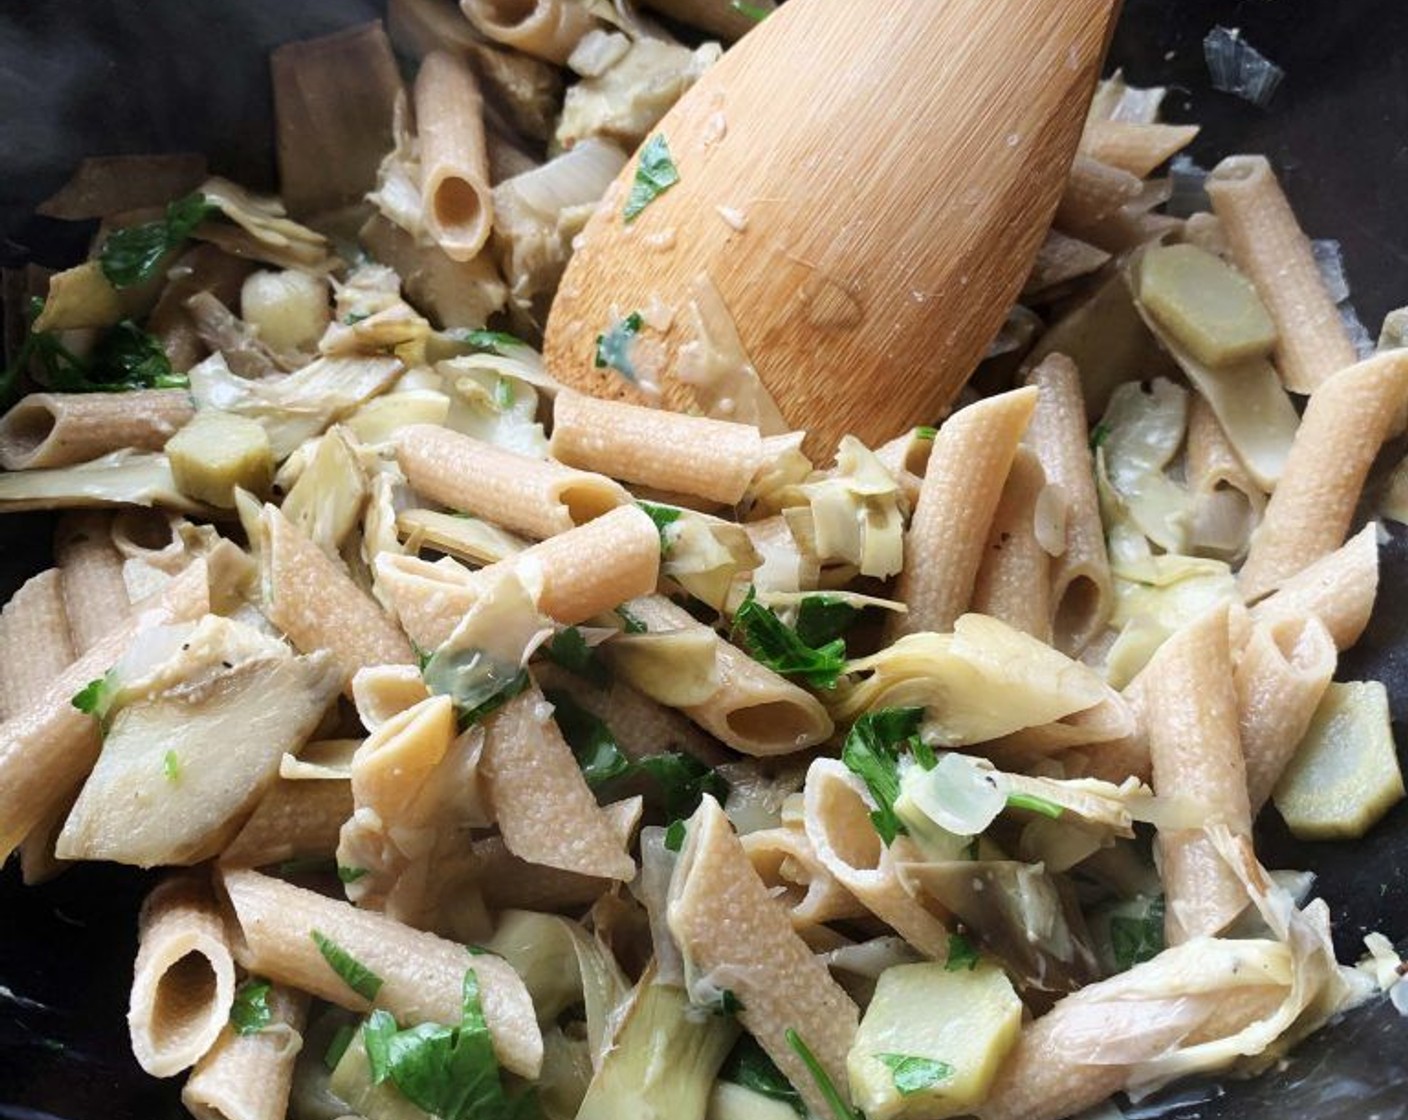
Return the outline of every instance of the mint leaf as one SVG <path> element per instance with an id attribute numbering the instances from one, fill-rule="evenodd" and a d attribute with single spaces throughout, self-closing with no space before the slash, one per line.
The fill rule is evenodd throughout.
<path id="1" fill-rule="evenodd" d="M 757 601 L 755 588 L 751 586 L 733 617 L 733 633 L 741 636 L 743 645 L 755 660 L 781 674 L 798 678 L 814 688 L 830 689 L 834 687 L 844 668 L 846 660 L 845 641 L 837 639 L 814 648 L 802 640 L 797 632 L 786 626 L 773 611 Z"/>
<path id="2" fill-rule="evenodd" d="M 623 220 L 628 224 L 634 221 L 645 208 L 661 194 L 680 181 L 679 171 L 672 159 L 664 134 L 656 134 L 647 141 L 640 151 L 634 178 L 623 213 Z"/>
<path id="3" fill-rule="evenodd" d="M 856 1110 L 850 1108 L 825 1069 L 795 1029 L 788 1028 L 784 1036 L 789 1045 L 807 1068 L 821 1095 L 827 1102 L 837 1120 L 864 1120 L 863 1115 Z"/>
<path id="4" fill-rule="evenodd" d="M 236 1033 L 243 1036 L 258 1033 L 267 1028 L 272 1020 L 272 1012 L 267 1001 L 272 985 L 266 980 L 251 978 L 236 990 L 230 1014 L 230 1022 Z"/>
<path id="5" fill-rule="evenodd" d="M 358 961 L 348 952 L 315 928 L 310 934 L 324 959 L 337 975 L 357 994 L 369 1002 L 374 1001 L 383 983 L 382 978 Z"/>
<path id="6" fill-rule="evenodd" d="M 953 1067 L 947 1063 L 917 1056 L 888 1053 L 880 1053 L 873 1055 L 891 1070 L 895 1087 L 903 1097 L 923 1091 L 951 1078 L 954 1072 Z"/>
<path id="7" fill-rule="evenodd" d="M 593 648 L 588 646 L 577 627 L 568 626 L 558 631 L 544 649 L 546 656 L 555 663 L 599 687 L 605 687 L 609 682 L 608 670 Z"/>
<path id="8" fill-rule="evenodd" d="M 1052 819 L 1058 819 L 1062 816 L 1064 811 L 1063 807 L 1053 802 L 1035 795 L 1020 793 L 1008 794 L 1006 802 L 1007 807 L 1035 812 Z"/>
<path id="9" fill-rule="evenodd" d="M 642 318 L 639 312 L 633 312 L 609 327 L 607 331 L 597 336 L 594 364 L 597 368 L 614 368 L 634 384 L 639 377 L 630 359 L 630 350 L 642 325 Z"/>
<path id="10" fill-rule="evenodd" d="M 587 784 L 594 789 L 606 782 L 625 774 L 630 768 L 630 762 L 622 752 L 606 724 L 581 706 L 567 693 L 559 690 L 545 691 L 545 697 L 554 707 L 553 715 L 559 729 L 571 748 Z"/>
<path id="11" fill-rule="evenodd" d="M 196 228 L 209 217 L 220 212 L 218 208 L 196 192 L 170 203 L 163 219 L 111 231 L 98 254 L 101 271 L 112 286 L 119 289 L 135 286 L 151 278 L 165 255 L 188 239 Z"/>
<path id="12" fill-rule="evenodd" d="M 799 639 L 808 646 L 821 647 L 842 638 L 859 613 L 857 608 L 834 596 L 822 594 L 805 596 L 799 604 L 794 628 Z"/>
<path id="13" fill-rule="evenodd" d="M 880 709 L 867 713 L 857 719 L 847 735 L 841 757 L 844 764 L 864 781 L 878 808 L 870 814 L 872 822 L 886 845 L 891 844 L 897 836 L 907 831 L 893 807 L 900 794 L 899 764 L 901 747 L 919 745 L 917 733 L 923 712 L 922 707 Z"/>
<path id="14" fill-rule="evenodd" d="M 948 936 L 948 953 L 945 963 L 946 970 L 951 972 L 975 969 L 980 959 L 980 955 L 972 943 L 963 934 L 955 933 Z"/>
<path id="15" fill-rule="evenodd" d="M 800 1095 L 752 1035 L 745 1033 L 740 1038 L 719 1072 L 719 1079 L 741 1086 L 766 1097 L 786 1104 L 801 1117 L 807 1116 L 807 1109 Z"/>

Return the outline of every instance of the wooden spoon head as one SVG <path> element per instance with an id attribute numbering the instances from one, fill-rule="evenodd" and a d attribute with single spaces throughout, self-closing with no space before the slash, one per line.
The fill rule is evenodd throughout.
<path id="1" fill-rule="evenodd" d="M 1028 273 L 1063 188 L 1115 14 L 1115 0 L 789 0 L 710 70 L 655 129 L 666 139 L 681 179 L 627 223 L 622 211 L 637 164 L 631 160 L 588 223 L 558 291 L 547 326 L 544 355 L 554 376 L 587 393 L 768 424 L 749 402 L 745 377 L 728 373 L 731 330 L 789 426 L 812 430 L 814 450 L 829 450 L 848 431 L 873 446 L 910 425 L 934 420 L 981 359 Z M 634 312 L 643 318 L 630 352 L 635 379 L 596 364 L 597 337 Z"/>

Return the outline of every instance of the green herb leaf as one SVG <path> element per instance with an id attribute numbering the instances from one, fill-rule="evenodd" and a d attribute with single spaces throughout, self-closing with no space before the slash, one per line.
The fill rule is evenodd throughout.
<path id="1" fill-rule="evenodd" d="M 948 953 L 945 963 L 946 970 L 951 972 L 975 969 L 980 960 L 979 952 L 969 939 L 961 934 L 955 933 L 948 936 Z"/>
<path id="2" fill-rule="evenodd" d="M 179 780 L 181 772 L 180 760 L 175 750 L 166 750 L 163 759 L 163 774 L 168 782 L 174 783 Z"/>
<path id="3" fill-rule="evenodd" d="M 218 208 L 196 192 L 170 203 L 163 219 L 111 231 L 99 252 L 99 262 L 104 275 L 113 287 L 121 289 L 139 284 L 151 278 L 165 255 L 188 239 L 196 228 L 209 217 L 220 212 Z"/>
<path id="4" fill-rule="evenodd" d="M 432 694 L 449 696 L 455 706 L 459 728 L 463 730 L 482 720 L 525 689 L 530 682 L 528 672 L 516 663 L 498 660 L 477 649 L 442 650 L 433 653 L 421 669 L 423 679 Z"/>
<path id="5" fill-rule="evenodd" d="M 355 1035 L 355 1029 L 352 1025 L 344 1023 L 338 1027 L 325 1052 L 323 1060 L 325 1068 L 330 1071 L 335 1070 Z"/>
<path id="6" fill-rule="evenodd" d="M 623 220 L 628 224 L 634 221 L 645 208 L 661 194 L 680 181 L 679 171 L 672 159 L 664 134 L 656 134 L 649 139 L 641 149 L 634 178 L 623 213 Z"/>
<path id="7" fill-rule="evenodd" d="M 231 1025 L 239 1035 L 249 1035 L 261 1032 L 268 1027 L 272 1019 L 272 1012 L 267 1001 L 272 985 L 266 980 L 251 978 L 236 990 L 230 1014 Z"/>
<path id="8" fill-rule="evenodd" d="M 766 1097 L 786 1104 L 802 1117 L 807 1116 L 807 1109 L 800 1095 L 778 1068 L 771 1058 L 751 1034 L 744 1033 L 729 1055 L 719 1073 L 719 1079 L 741 1086 Z"/>
<path id="9" fill-rule="evenodd" d="M 733 617 L 733 632 L 741 636 L 743 644 L 751 655 L 762 664 L 784 675 L 796 677 L 815 688 L 829 689 L 834 687 L 845 666 L 846 650 L 844 640 L 837 639 L 815 648 L 803 641 L 795 631 L 785 625 L 772 610 L 757 601 L 755 588 L 751 586 Z"/>
<path id="10" fill-rule="evenodd" d="M 647 513 L 655 524 L 660 537 L 662 556 L 667 555 L 673 540 L 668 532 L 669 527 L 676 523 L 683 514 L 681 509 L 662 505 L 638 499 L 637 504 L 643 511 Z"/>
<path id="11" fill-rule="evenodd" d="M 721 989 L 718 998 L 710 1007 L 712 1013 L 719 1016 L 735 1016 L 746 1009 L 740 998 L 730 989 Z"/>
<path id="12" fill-rule="evenodd" d="M 638 379 L 636 371 L 630 359 L 630 350 L 642 325 L 642 318 L 639 312 L 633 312 L 611 325 L 607 331 L 597 336 L 594 364 L 598 368 L 614 368 L 634 384 Z"/>
<path id="13" fill-rule="evenodd" d="M 676 819 L 670 822 L 666 830 L 664 841 L 664 847 L 670 852 L 680 852 L 687 836 L 687 826 L 685 821 Z"/>
<path id="14" fill-rule="evenodd" d="M 525 1120 L 537 1114 L 535 1099 L 530 1093 L 510 1098 L 501 1083 L 499 1067 L 480 1001 L 478 982 L 473 968 L 465 974 L 462 1019 L 457 1027 L 426 1023 L 399 1031 L 393 1018 L 384 1011 L 373 1012 L 362 1029 L 373 1081 L 378 1084 L 389 1078 L 407 1101 L 444 1120 Z"/>
<path id="15" fill-rule="evenodd" d="M 186 388 L 189 382 L 185 375 L 175 373 L 159 341 L 129 320 L 122 320 L 104 335 L 88 358 L 80 358 L 65 347 L 55 333 L 30 331 L 14 365 L 4 374 L 8 381 L 36 362 L 35 378 L 45 387 L 55 392 L 118 392 L 145 389 Z"/>
<path id="16" fill-rule="evenodd" d="M 830 1076 L 795 1029 L 788 1028 L 785 1033 L 785 1038 L 789 1045 L 807 1068 L 821 1095 L 827 1102 L 833 1113 L 836 1120 L 864 1120 L 862 1114 L 848 1106 L 844 1098 L 837 1089 Z"/>
<path id="17" fill-rule="evenodd" d="M 501 376 L 496 379 L 493 394 L 493 402 L 496 409 L 501 413 L 511 409 L 515 401 L 515 391 L 513 383 L 510 379 Z"/>
<path id="18" fill-rule="evenodd" d="M 382 978 L 358 961 L 343 948 L 315 928 L 310 934 L 324 959 L 337 975 L 355 992 L 370 1003 L 374 1000 L 383 983 Z"/>
<path id="19" fill-rule="evenodd" d="M 798 606 L 795 630 L 802 642 L 811 647 L 824 647 L 829 643 L 840 639 L 855 620 L 859 612 L 854 606 L 836 597 L 822 594 L 805 596 Z"/>
<path id="20" fill-rule="evenodd" d="M 1052 819 L 1058 819 L 1062 816 L 1064 811 L 1063 807 L 1039 796 L 1022 793 L 1015 793 L 1008 796 L 1006 802 L 1007 807 L 1035 812 Z"/>
<path id="21" fill-rule="evenodd" d="M 1109 425 L 1102 421 L 1095 425 L 1090 434 L 1089 443 L 1092 452 L 1101 447 L 1106 441 L 1111 433 L 1111 429 Z"/>
<path id="22" fill-rule="evenodd" d="M 528 344 L 515 336 L 505 332 L 483 329 L 459 330 L 449 332 L 453 338 L 483 351 L 491 351 L 506 355 L 509 351 L 528 349 Z"/>
<path id="23" fill-rule="evenodd" d="M 624 632 L 628 634 L 648 633 L 648 627 L 624 606 L 616 607 L 615 613 L 622 620 L 624 627 Z"/>
<path id="24" fill-rule="evenodd" d="M 921 425 L 914 428 L 914 438 L 924 441 L 931 441 L 935 439 L 937 435 L 937 427 L 926 425 Z"/>
<path id="25" fill-rule="evenodd" d="M 1112 947 L 1118 971 L 1123 971 L 1152 958 L 1165 948 L 1164 929 L 1165 908 L 1164 899 L 1160 896 L 1151 901 L 1144 917 L 1112 916 L 1110 920 L 1110 934 Z"/>
<path id="26" fill-rule="evenodd" d="M 841 756 L 843 763 L 864 781 L 878 807 L 869 817 L 886 845 L 892 844 L 896 836 L 907 831 L 893 808 L 901 790 L 898 769 L 901 747 L 918 743 L 917 731 L 923 714 L 922 707 L 880 709 L 867 713 L 857 719 L 846 737 Z"/>
<path id="27" fill-rule="evenodd" d="M 72 697 L 70 702 L 74 708 L 97 719 L 104 730 L 112 713 L 111 710 L 119 687 L 115 672 L 110 669 L 104 676 L 91 681 Z"/>
<path id="28" fill-rule="evenodd" d="M 880 1053 L 873 1055 L 891 1070 L 895 1087 L 902 1096 L 908 1096 L 928 1089 L 953 1077 L 954 1070 L 952 1066 L 944 1062 L 917 1056 L 888 1053 Z"/>
<path id="29" fill-rule="evenodd" d="M 730 0 L 730 7 L 734 10 L 757 22 L 761 22 L 771 14 L 769 10 L 754 4 L 748 3 L 743 0 Z"/>
<path id="30" fill-rule="evenodd" d="M 576 703 L 568 693 L 557 690 L 548 690 L 544 695 L 554 707 L 554 718 L 560 731 L 570 746 L 587 783 L 593 789 L 626 773 L 630 768 L 630 762 L 621 751 L 614 737 L 605 723 Z"/>
<path id="31" fill-rule="evenodd" d="M 569 626 L 558 631 L 543 650 L 550 660 L 587 681 L 600 687 L 609 685 L 609 672 L 593 648 L 588 645 L 577 628 Z"/>
<path id="32" fill-rule="evenodd" d="M 369 873 L 369 869 L 361 867 L 351 867 L 338 864 L 336 871 L 339 879 L 343 884 L 351 884 L 361 879 Z"/>
<path id="33" fill-rule="evenodd" d="M 631 771 L 646 774 L 655 782 L 662 796 L 665 818 L 684 820 L 693 815 L 704 795 L 709 794 L 721 800 L 727 795 L 728 784 L 722 777 L 704 763 L 686 754 L 668 752 L 640 759 L 631 765 Z"/>

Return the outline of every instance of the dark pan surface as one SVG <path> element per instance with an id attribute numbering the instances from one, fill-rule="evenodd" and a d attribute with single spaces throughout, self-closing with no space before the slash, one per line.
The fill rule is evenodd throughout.
<path id="1" fill-rule="evenodd" d="M 1111 55 L 1135 84 L 1170 84 L 1169 117 L 1205 126 L 1192 154 L 1206 166 L 1232 150 L 1264 151 L 1277 166 L 1308 233 L 1342 241 L 1356 305 L 1372 331 L 1388 309 L 1408 301 L 1408 9 L 1402 0 L 1128 0 Z M 0 0 L 0 258 L 64 264 L 81 252 L 85 235 L 29 216 L 35 204 L 59 186 L 82 155 L 159 150 L 206 150 L 215 169 L 256 186 L 273 186 L 266 51 L 277 42 L 326 32 L 379 14 L 375 0 Z M 14 864 L 0 871 L 0 1120 L 151 1120 L 180 1115 L 176 1083 L 147 1079 L 130 1057 L 124 1019 L 135 944 L 135 912 L 148 877 L 107 865 L 76 868 L 45 887 L 22 892 Z M 1408 1116 L 1408 1024 L 1382 1001 L 1313 1039 L 1279 1072 L 1254 1083 L 1186 1088 L 1157 1105 L 1128 1112 L 1202 1120 L 1387 1120 Z M 1408 938 L 1408 805 L 1400 805 L 1365 841 L 1350 845 L 1297 845 L 1275 821 L 1263 822 L 1258 848 L 1268 866 L 1312 868 L 1334 913 L 1341 959 L 1357 958 L 1363 932 L 1379 928 L 1400 943 Z M 1379 606 L 1368 635 L 1342 665 L 1343 678 L 1377 677 L 1388 683 L 1396 721 L 1408 715 L 1408 539 L 1398 534 L 1386 544 Z M 1268 112 L 1209 89 L 1200 42 L 1213 24 L 1242 28 L 1247 39 L 1288 71 Z M 48 561 L 48 522 L 40 516 L 0 519 L 0 593 L 5 595 Z"/>

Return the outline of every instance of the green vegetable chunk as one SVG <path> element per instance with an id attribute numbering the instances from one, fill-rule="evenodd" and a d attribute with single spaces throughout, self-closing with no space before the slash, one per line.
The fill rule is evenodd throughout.
<path id="1" fill-rule="evenodd" d="M 660 195 L 680 181 L 679 171 L 672 159 L 664 134 L 656 134 L 649 139 L 641 149 L 634 178 L 623 213 L 623 219 L 628 224 L 632 222 Z"/>
<path id="2" fill-rule="evenodd" d="M 236 990 L 230 1014 L 230 1022 L 236 1033 L 243 1036 L 258 1033 L 266 1029 L 272 1021 L 272 1012 L 267 1001 L 272 985 L 266 980 L 251 978 Z"/>
<path id="3" fill-rule="evenodd" d="M 358 961 L 343 948 L 315 928 L 310 934 L 324 959 L 337 975 L 357 994 L 369 1002 L 374 1001 L 383 983 L 382 978 Z"/>
<path id="4" fill-rule="evenodd" d="M 750 654 L 762 664 L 784 675 L 798 678 L 814 688 L 830 689 L 834 687 L 846 665 L 846 643 L 839 637 L 815 649 L 802 639 L 798 633 L 784 624 L 772 610 L 757 601 L 755 588 L 751 586 L 733 617 L 733 630 Z"/>
<path id="5" fill-rule="evenodd" d="M 1191 244 L 1150 247 L 1140 261 L 1139 300 L 1150 315 L 1196 358 L 1208 366 L 1226 366 L 1269 354 L 1278 338 L 1274 324 L 1251 283 L 1216 256 Z"/>

